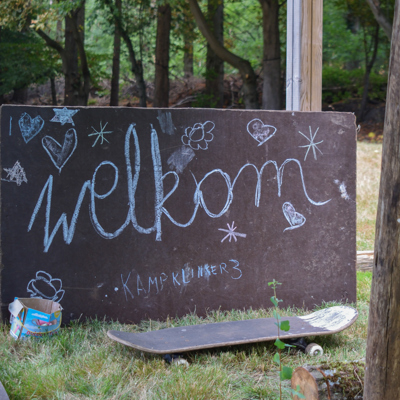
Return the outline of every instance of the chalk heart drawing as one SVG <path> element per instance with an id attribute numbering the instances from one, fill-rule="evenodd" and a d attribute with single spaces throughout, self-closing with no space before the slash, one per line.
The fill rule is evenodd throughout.
<path id="1" fill-rule="evenodd" d="M 271 137 L 275 135 L 277 128 L 273 126 L 269 125 L 265 125 L 261 120 L 257 119 L 253 119 L 248 123 L 247 128 L 248 133 L 257 141 L 259 142 L 259 146 L 268 141 Z"/>
<path id="2" fill-rule="evenodd" d="M 31 298 L 41 298 L 59 302 L 61 301 L 63 297 L 65 292 L 62 288 L 62 283 L 61 279 L 54 278 L 48 273 L 44 271 L 37 271 L 35 278 L 30 280 L 27 286 L 27 290 Z"/>
<path id="3" fill-rule="evenodd" d="M 283 213 L 290 225 L 291 226 L 287 228 L 283 231 L 295 229 L 301 227 L 306 222 L 306 218 L 300 213 L 296 212 L 296 211 L 293 205 L 289 202 L 285 202 L 282 207 Z"/>
<path id="4" fill-rule="evenodd" d="M 23 113 L 20 118 L 19 121 L 19 125 L 24 141 L 27 143 L 33 138 L 40 132 L 44 125 L 44 121 L 39 115 L 34 118 L 32 118 L 29 114 L 25 113 Z"/>
<path id="5" fill-rule="evenodd" d="M 77 146 L 77 137 L 75 129 L 71 128 L 66 133 L 64 136 L 64 141 L 62 145 L 56 141 L 53 137 L 49 136 L 45 136 L 42 140 L 42 144 L 47 153 L 54 164 L 59 171 L 60 172 L 75 150 Z"/>

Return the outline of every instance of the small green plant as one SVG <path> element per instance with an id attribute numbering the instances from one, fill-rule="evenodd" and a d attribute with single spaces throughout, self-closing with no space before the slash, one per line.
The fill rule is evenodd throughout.
<path id="1" fill-rule="evenodd" d="M 279 300 L 276 295 L 277 286 L 282 284 L 274 279 L 274 280 L 267 285 L 272 287 L 274 294 L 270 299 L 274 306 L 273 315 L 276 320 L 277 332 L 277 338 L 274 344 L 277 348 L 278 352 L 274 355 L 273 360 L 279 367 L 279 373 L 280 377 L 279 386 L 279 395 L 280 400 L 282 399 L 282 381 L 291 380 L 293 372 L 292 368 L 282 365 L 281 360 L 281 356 L 282 350 L 286 347 L 295 347 L 285 343 L 280 340 L 280 331 L 285 331 L 286 332 L 290 330 L 290 324 L 288 320 L 283 320 L 282 322 L 279 312 L 279 302 L 282 302 L 284 300 Z M 297 385 L 296 390 L 289 388 L 286 389 L 293 395 L 297 395 L 299 399 L 300 398 L 306 398 L 300 391 L 299 385 Z"/>

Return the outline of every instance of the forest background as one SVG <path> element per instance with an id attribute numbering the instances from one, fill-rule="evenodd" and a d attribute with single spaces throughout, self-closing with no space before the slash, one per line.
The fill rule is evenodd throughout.
<path id="1" fill-rule="evenodd" d="M 1 0 L 0 8 L 0 103 L 70 105 L 188 107 L 208 107 L 285 109 L 286 67 L 286 0 L 172 0 L 168 1 L 138 0 Z M 383 125 L 390 44 L 390 29 L 395 0 L 333 0 L 324 2 L 323 37 L 323 110 L 354 111 L 365 129 L 359 133 L 367 140 L 379 139 Z"/>

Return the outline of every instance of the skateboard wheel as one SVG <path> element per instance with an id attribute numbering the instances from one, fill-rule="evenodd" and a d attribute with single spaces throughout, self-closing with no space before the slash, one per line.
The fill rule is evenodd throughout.
<path id="1" fill-rule="evenodd" d="M 319 356 L 323 355 L 323 351 L 322 347 L 315 343 L 312 343 L 308 345 L 305 350 L 305 353 L 312 356 Z"/>

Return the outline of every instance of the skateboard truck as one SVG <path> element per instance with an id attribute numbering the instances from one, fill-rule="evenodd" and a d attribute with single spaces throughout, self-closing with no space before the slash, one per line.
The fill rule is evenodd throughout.
<path id="1" fill-rule="evenodd" d="M 323 355 L 323 350 L 321 346 L 315 343 L 308 343 L 303 336 L 298 338 L 289 339 L 285 340 L 285 344 L 286 343 L 297 348 L 298 348 L 306 354 L 313 356 L 318 356 Z"/>

